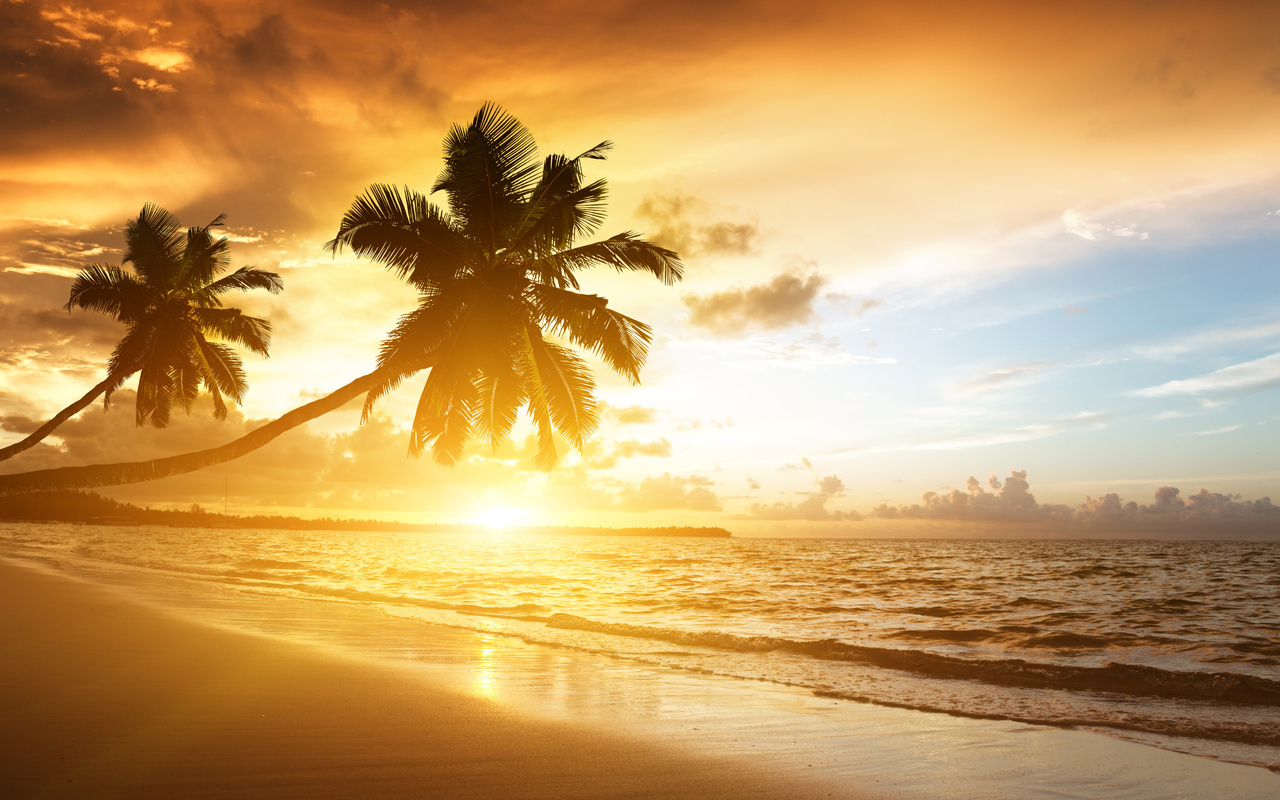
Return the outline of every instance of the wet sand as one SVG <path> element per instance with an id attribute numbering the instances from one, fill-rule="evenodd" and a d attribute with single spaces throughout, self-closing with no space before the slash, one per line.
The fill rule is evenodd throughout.
<path id="1" fill-rule="evenodd" d="M 86 563 L 68 573 L 0 558 L 0 749 L 0 786 L 4 797 L 167 797 L 332 798 L 393 797 L 1008 798 L 1272 798 L 1280 795 L 1280 775 L 1263 769 L 1223 763 L 1078 730 L 952 716 L 834 700 L 791 687 L 677 671 L 591 653 L 551 648 L 501 635 L 429 625 L 360 605 L 296 600 Z"/>
<path id="2" fill-rule="evenodd" d="M 405 665 L 344 656 L 318 648 L 202 626 L 130 602 L 117 593 L 0 561 L 0 709 L 0 785 L 6 798 L 202 798 L 421 798 L 828 797 L 832 790 L 760 773 L 745 760 L 689 756 L 597 726 L 531 718 L 504 704 L 454 690 Z M 839 796 L 865 797 L 848 786 Z"/>

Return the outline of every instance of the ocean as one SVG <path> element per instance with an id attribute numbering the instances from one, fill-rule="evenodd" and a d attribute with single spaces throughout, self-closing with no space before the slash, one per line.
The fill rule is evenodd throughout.
<path id="1" fill-rule="evenodd" d="M 0 523 L 0 554 L 115 584 L 161 580 L 190 590 L 280 595 L 302 603 L 356 604 L 393 617 L 597 653 L 657 666 L 801 687 L 817 695 L 962 716 L 1081 728 L 1174 750 L 1280 770 L 1280 542 L 768 539 L 714 539 L 486 534 L 326 532 Z M 322 625 L 317 614 L 297 614 L 297 626 Z"/>

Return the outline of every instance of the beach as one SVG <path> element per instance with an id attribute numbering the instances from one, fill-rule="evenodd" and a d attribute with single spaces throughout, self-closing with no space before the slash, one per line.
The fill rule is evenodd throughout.
<path id="1" fill-rule="evenodd" d="M 740 761 L 685 757 L 651 742 L 637 741 L 610 730 L 529 718 L 506 706 L 444 687 L 391 662 L 375 663 L 330 651 L 185 623 L 104 590 L 5 564 L 0 565 L 0 640 L 4 640 L 1 784 L 7 797 L 260 797 L 264 798 L 445 797 L 827 797 L 828 791 L 763 775 Z"/>
<path id="2" fill-rule="evenodd" d="M 5 713 L 0 734 L 5 753 L 0 779 L 11 797 L 851 797 L 1272 797 L 1280 787 L 1280 776 L 1260 768 L 1220 762 L 1075 730 L 951 716 L 832 700 L 795 688 L 659 668 L 379 615 L 364 608 L 222 592 L 177 592 L 160 584 L 111 585 L 53 571 L 33 560 L 0 560 L 0 637 L 6 643 L 0 685 Z"/>

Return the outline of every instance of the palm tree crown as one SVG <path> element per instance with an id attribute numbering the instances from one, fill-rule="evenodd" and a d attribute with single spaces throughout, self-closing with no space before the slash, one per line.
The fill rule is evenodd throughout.
<path id="1" fill-rule="evenodd" d="M 650 326 L 608 308 L 605 298 L 581 293 L 574 272 L 592 265 L 647 272 L 669 285 L 683 277 L 679 255 L 628 232 L 579 246 L 577 241 L 596 232 L 605 218 L 606 181 L 583 182 L 583 160 L 604 158 L 612 143 L 604 142 L 576 157 L 549 155 L 539 163 L 533 138 L 519 121 L 494 104 L 485 104 L 467 127 L 455 125 L 444 140 L 444 168 L 430 191 L 446 193 L 447 212 L 416 191 L 376 183 L 352 203 L 328 249 L 336 254 L 344 247 L 389 266 L 420 292 L 419 307 L 402 317 L 379 349 L 379 379 L 365 398 L 366 417 L 377 399 L 414 373 L 430 366 L 413 421 L 410 453 L 418 455 L 429 446 L 437 463 L 454 464 L 473 435 L 487 439 L 494 448 L 508 438 L 521 408 L 525 408 L 538 435 L 537 467 L 549 470 L 558 459 L 553 436 L 556 430 L 579 449 L 599 423 L 594 381 L 585 360 L 551 336 L 593 352 L 617 372 L 637 384 L 652 335 Z"/>
<path id="2" fill-rule="evenodd" d="M 228 239 L 214 236 L 209 229 L 223 225 L 222 215 L 206 226 L 183 231 L 177 219 L 165 210 L 148 203 L 137 217 L 126 224 L 126 248 L 122 265 L 95 265 L 82 270 L 74 281 L 66 309 L 79 308 L 107 313 L 128 327 L 111 355 L 106 400 L 135 372 L 140 373 L 136 407 L 137 425 L 149 422 L 158 429 L 166 426 L 175 400 L 188 412 L 202 385 L 211 394 L 216 418 L 224 419 L 228 411 L 224 397 L 241 403 L 248 387 L 240 358 L 228 343 L 238 344 L 267 357 L 272 325 L 266 320 L 246 315 L 236 308 L 224 307 L 220 296 L 232 290 L 264 289 L 275 294 L 284 288 L 279 275 L 247 266 L 225 275 L 230 263 Z"/>

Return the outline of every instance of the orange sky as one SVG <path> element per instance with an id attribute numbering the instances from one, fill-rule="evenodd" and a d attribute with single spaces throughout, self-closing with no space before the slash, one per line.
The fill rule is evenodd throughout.
<path id="1" fill-rule="evenodd" d="M 1145 389 L 1274 354 L 1275 333 L 1246 338 L 1254 349 L 1150 371 L 1130 365 L 1126 380 L 1071 378 L 1092 388 L 1068 408 L 1043 376 L 1213 334 L 1276 290 L 1246 272 L 1203 318 L 1151 319 L 1152 341 L 1099 320 L 1106 292 L 1129 292 L 1114 319 L 1143 317 L 1142 288 L 1162 272 L 1194 282 L 1177 254 L 1273 234 L 1259 209 L 1275 209 L 1280 89 L 1280 8 L 1272 3 L 807 3 L 479 3 L 70 4 L 0 2 L 4 120 L 0 125 L 0 325 L 10 341 L 0 353 L 0 442 L 15 438 L 23 419 L 45 418 L 94 383 L 119 329 L 114 322 L 59 311 L 76 268 L 119 258 L 121 223 L 150 200 L 199 225 L 226 211 L 237 260 L 284 274 L 284 295 L 245 298 L 241 306 L 276 323 L 271 361 L 246 358 L 252 388 L 242 414 L 267 419 L 370 369 L 379 340 L 414 297 L 380 268 L 320 251 L 352 197 L 376 180 L 429 188 L 445 130 L 491 99 L 518 115 L 547 151 L 578 152 L 606 138 L 619 146 L 593 173 L 611 180 L 609 233 L 634 228 L 683 250 L 689 275 L 675 290 L 631 276 L 597 275 L 586 286 L 659 331 L 641 389 L 599 372 L 602 396 L 614 410 L 588 454 L 548 477 L 529 471 L 516 445 L 450 471 L 402 458 L 414 387 L 388 399 L 374 423 L 357 430 L 355 412 L 340 411 L 243 463 L 113 494 L 141 502 L 215 505 L 230 478 L 240 506 L 432 520 L 472 519 L 493 504 L 521 509 L 538 523 L 819 525 L 835 533 L 858 525 L 841 516 L 965 486 L 966 476 L 1027 470 L 1043 501 L 1072 504 L 1114 490 L 1147 504 L 1160 484 L 1261 498 L 1276 488 L 1280 465 L 1242 443 L 1187 428 L 1172 445 L 1143 427 L 1162 414 L 1188 419 L 1204 410 L 1134 405 Z M 185 418 L 163 433 L 134 431 L 126 398 L 107 415 L 95 407 L 48 445 L 5 468 L 139 458 L 225 441 L 244 422 Z M 1216 405 L 1203 431 L 1265 425 L 1266 394 Z M 1027 315 L 1043 302 L 1044 325 L 952 352 L 969 332 Z M 978 391 L 994 375 L 1002 393 Z M 958 326 L 935 342 L 927 330 Z M 1195 301 L 1193 290 L 1163 304 Z"/>

